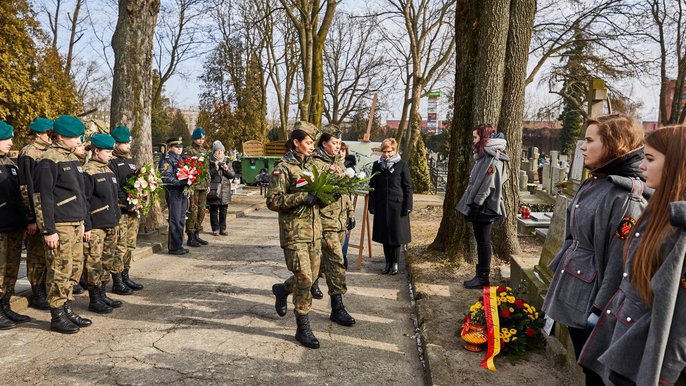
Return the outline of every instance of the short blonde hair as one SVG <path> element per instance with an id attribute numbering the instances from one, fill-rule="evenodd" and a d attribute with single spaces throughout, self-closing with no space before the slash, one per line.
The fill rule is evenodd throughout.
<path id="1" fill-rule="evenodd" d="M 381 150 L 383 150 L 387 148 L 391 148 L 395 151 L 397 151 L 397 141 L 394 139 L 396 138 L 387 138 L 383 140 L 381 144 Z"/>

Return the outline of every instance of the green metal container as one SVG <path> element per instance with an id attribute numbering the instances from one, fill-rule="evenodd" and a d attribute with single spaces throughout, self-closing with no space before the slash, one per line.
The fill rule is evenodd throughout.
<path id="1" fill-rule="evenodd" d="M 283 157 L 278 157 L 262 156 L 254 157 L 246 156 L 248 157 L 243 157 L 241 161 L 242 177 L 243 182 L 247 184 L 256 184 L 256 176 L 260 173 L 262 169 L 266 169 L 269 175 L 271 175 L 275 163 Z"/>

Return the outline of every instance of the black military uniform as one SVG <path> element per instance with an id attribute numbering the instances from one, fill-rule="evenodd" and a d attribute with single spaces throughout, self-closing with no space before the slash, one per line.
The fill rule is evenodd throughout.
<path id="1" fill-rule="evenodd" d="M 168 237 L 168 253 L 176 255 L 182 255 L 189 252 L 183 248 L 183 237 L 185 225 L 185 215 L 188 208 L 188 198 L 184 193 L 184 188 L 187 184 L 186 180 L 181 181 L 177 178 L 178 164 L 186 158 L 182 154 L 177 155 L 170 149 L 165 157 L 160 160 L 159 167 L 163 181 L 165 185 L 165 194 L 169 212 L 168 215 L 169 224 Z M 183 146 L 183 141 L 182 137 L 177 137 L 166 140 L 169 147 L 176 146 Z"/>

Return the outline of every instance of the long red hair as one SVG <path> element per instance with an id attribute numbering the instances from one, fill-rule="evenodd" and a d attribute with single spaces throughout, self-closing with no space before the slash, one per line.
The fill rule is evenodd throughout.
<path id="1" fill-rule="evenodd" d="M 686 201 L 686 158 L 683 153 L 686 148 L 686 125 L 681 125 L 661 128 L 646 137 L 646 145 L 651 147 L 665 156 L 660 183 L 648 203 L 641 220 L 645 219 L 648 223 L 645 231 L 641 237 L 633 258 L 632 276 L 632 282 L 638 294 L 648 305 L 652 304 L 653 295 L 650 285 L 651 280 L 663 262 L 664 257 L 661 252 L 663 242 L 674 233 L 676 229 L 669 223 L 668 203 L 676 201 Z M 629 242 L 626 243 L 625 250 L 625 259 L 627 254 Z M 629 237 L 630 241 L 634 234 Z"/>
<path id="2" fill-rule="evenodd" d="M 495 128 L 491 124 L 483 123 L 476 126 L 473 130 L 477 132 L 477 134 L 480 138 L 479 142 L 475 143 L 473 147 L 473 152 L 476 154 L 483 155 L 485 147 L 491 134 L 495 133 Z"/>

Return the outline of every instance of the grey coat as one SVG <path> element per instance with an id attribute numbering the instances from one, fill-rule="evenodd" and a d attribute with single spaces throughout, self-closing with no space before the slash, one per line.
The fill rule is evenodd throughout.
<path id="1" fill-rule="evenodd" d="M 605 306 L 618 287 L 622 277 L 623 261 L 622 254 L 624 241 L 646 205 L 649 191 L 644 182 L 637 177 L 613 175 L 609 176 L 594 172 L 592 176 L 583 183 L 577 192 L 568 209 L 565 242 L 549 267 L 554 274 L 542 308 L 553 320 L 574 328 L 585 328 L 587 317 L 595 307 L 598 314 Z M 641 153 L 628 156 L 630 169 L 635 168 L 634 173 L 638 173 L 638 165 L 643 157 Z"/>
<path id="2" fill-rule="evenodd" d="M 486 215 L 498 217 L 502 217 L 506 215 L 505 204 L 504 206 L 502 186 L 508 179 L 508 173 L 507 164 L 510 158 L 504 153 L 507 143 L 505 139 L 497 138 L 490 138 L 484 150 L 484 154 L 474 154 L 475 163 L 471 171 L 469 179 L 469 184 L 457 205 L 456 210 L 467 217 L 469 210 L 469 206 L 475 205 L 481 208 L 481 212 Z"/>
<path id="3" fill-rule="evenodd" d="M 225 170 L 219 166 L 214 156 L 209 157 L 210 164 L 209 168 L 210 174 L 210 188 L 208 191 L 207 205 L 227 205 L 231 203 L 232 196 L 231 187 L 231 180 L 236 176 L 231 166 L 231 162 L 225 161 L 228 166 L 228 170 Z"/>
<path id="4" fill-rule="evenodd" d="M 669 203 L 670 224 L 676 228 L 676 233 L 664 242 L 660 252 L 665 259 L 650 282 L 654 297 L 652 307 L 648 307 L 636 293 L 631 282 L 632 258 L 640 239 L 646 221 L 642 221 L 630 246 L 625 272 L 619 289 L 603 311 L 597 325 L 583 349 L 579 359 L 581 364 L 594 370 L 605 377 L 609 385 L 608 377 L 610 370 L 630 379 L 639 386 L 675 383 L 680 376 L 684 376 L 686 365 L 686 274 L 684 263 L 686 252 L 686 201 Z"/>

